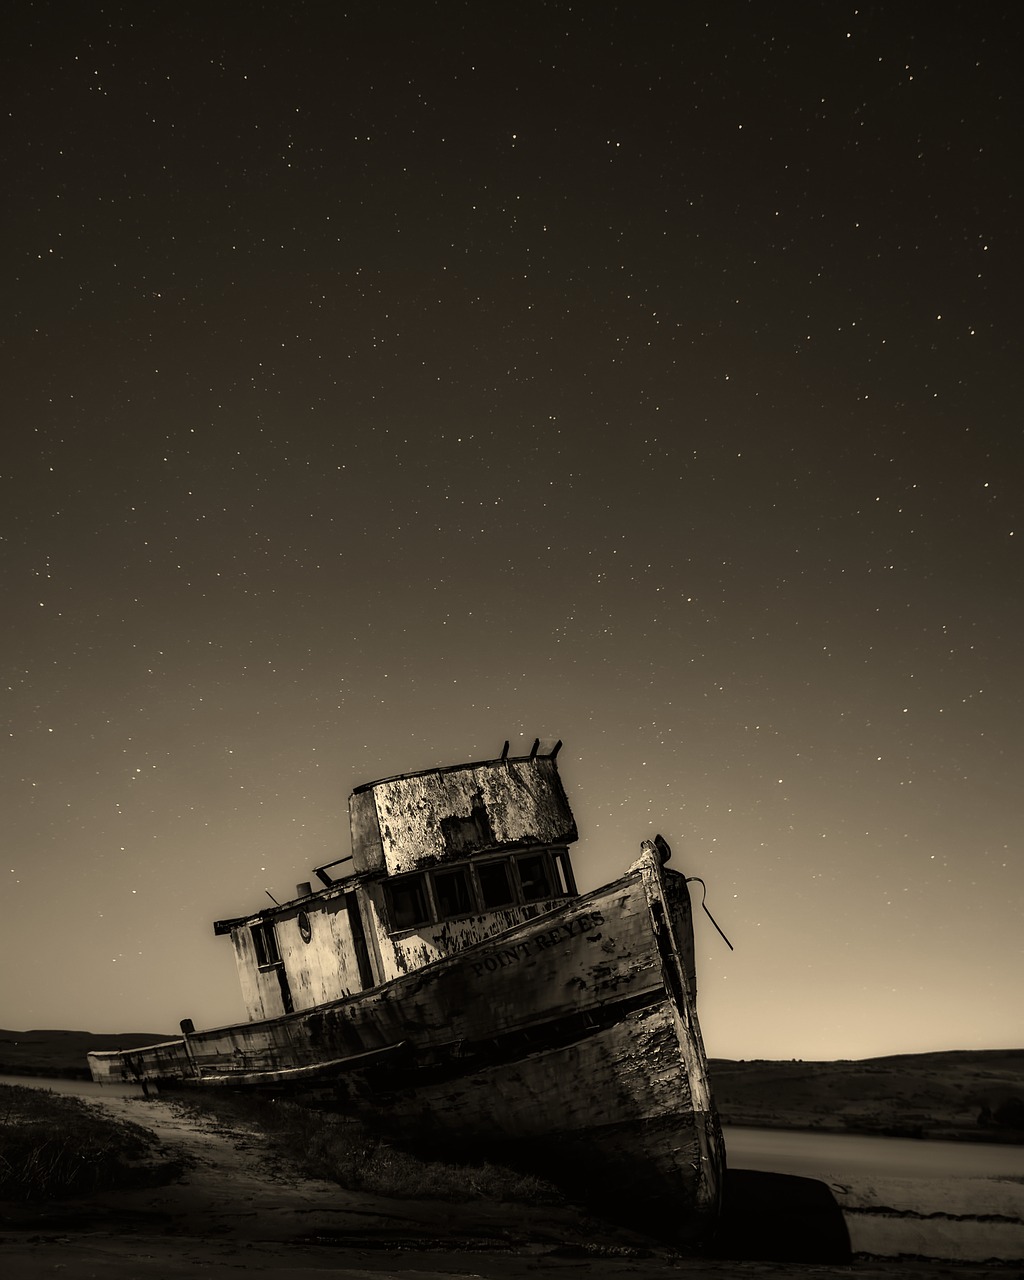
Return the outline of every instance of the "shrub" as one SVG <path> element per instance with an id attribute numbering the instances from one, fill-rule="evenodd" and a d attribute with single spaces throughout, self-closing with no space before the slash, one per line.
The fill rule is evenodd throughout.
<path id="1" fill-rule="evenodd" d="M 0 1085 L 0 1197 L 8 1199 L 55 1198 L 124 1186 L 152 1185 L 172 1180 L 183 1172 L 183 1162 L 157 1155 L 158 1138 L 140 1126 L 116 1119 L 79 1098 L 30 1087 Z"/>
<path id="2" fill-rule="evenodd" d="M 1024 1100 L 1017 1097 L 1010 1097 L 996 1107 L 992 1114 L 992 1122 L 999 1127 L 1020 1130 L 1024 1130 Z"/>

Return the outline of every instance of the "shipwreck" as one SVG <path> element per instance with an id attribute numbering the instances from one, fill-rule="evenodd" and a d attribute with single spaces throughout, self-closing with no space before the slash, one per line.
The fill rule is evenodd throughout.
<path id="1" fill-rule="evenodd" d="M 697 1242 L 712 1232 L 722 1201 L 726 1157 L 697 1016 L 693 927 L 687 878 L 666 865 L 671 854 L 662 838 L 642 842 L 639 857 L 620 878 L 584 895 L 577 890 L 570 850 L 579 836 L 556 766 L 560 742 L 542 750 L 539 740 L 528 755 L 499 758 L 390 777 L 358 787 L 349 798 L 351 854 L 315 868 L 316 883 L 299 883 L 294 899 L 214 923 L 215 934 L 230 937 L 248 1021 L 201 1031 L 185 1020 L 180 1038 L 135 1051 L 89 1054 L 92 1079 L 296 1092 L 357 1114 L 399 1142 L 527 1158 L 526 1163 L 605 1193 L 596 1199 L 640 1202 L 676 1240 Z"/>

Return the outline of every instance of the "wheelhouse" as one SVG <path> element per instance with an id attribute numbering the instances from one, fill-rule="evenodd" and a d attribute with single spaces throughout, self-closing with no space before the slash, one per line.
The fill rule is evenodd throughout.
<path id="1" fill-rule="evenodd" d="M 352 853 L 313 870 L 320 887 L 299 883 L 294 899 L 247 916 L 216 922 L 215 933 L 231 935 L 247 1016 L 254 1021 L 308 1009 L 377 986 L 558 907 L 578 895 L 569 850 L 578 833 L 557 770 L 558 743 L 542 751 L 539 739 L 528 756 L 509 757 L 508 743 L 498 759 L 390 777 L 358 788 L 348 798 Z"/>

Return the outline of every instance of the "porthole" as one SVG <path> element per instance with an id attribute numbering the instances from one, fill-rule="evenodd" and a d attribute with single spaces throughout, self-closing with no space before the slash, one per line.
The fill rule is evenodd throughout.
<path id="1" fill-rule="evenodd" d="M 301 910 L 298 915 L 297 920 L 299 931 L 303 941 L 308 944 L 311 940 L 312 931 L 310 921 L 306 910 Z"/>

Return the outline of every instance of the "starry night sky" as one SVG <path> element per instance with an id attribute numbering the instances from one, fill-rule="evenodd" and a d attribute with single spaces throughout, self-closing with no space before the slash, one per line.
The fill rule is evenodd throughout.
<path id="1" fill-rule="evenodd" d="M 4 10 L 1 541 L 5 686 L 0 1026 L 174 1032 L 182 1016 L 209 1027 L 243 1017 L 231 952 L 211 922 L 291 897 L 312 866 L 348 853 L 347 793 L 370 779 L 564 739 L 560 765 L 582 834 L 573 859 L 584 890 L 618 876 L 656 830 L 674 846 L 674 867 L 707 880 L 709 906 L 737 949 L 732 954 L 697 910 L 704 1039 L 712 1056 L 826 1058 L 1024 1043 L 1019 989 L 1024 955 L 1021 421 L 1022 12 L 1016 5 L 781 3 L 33 4 L 16 0 Z"/>

